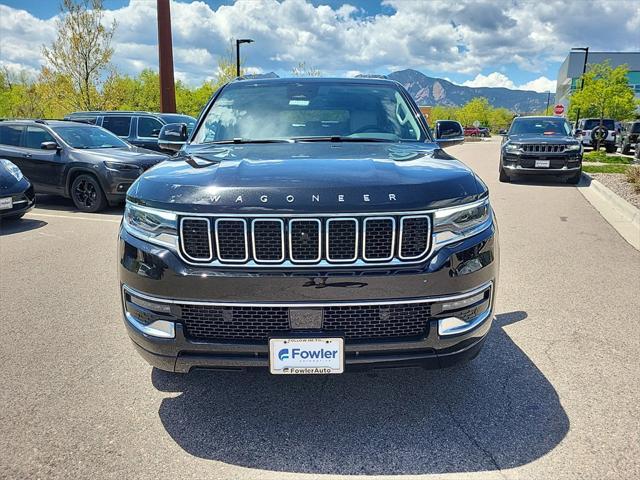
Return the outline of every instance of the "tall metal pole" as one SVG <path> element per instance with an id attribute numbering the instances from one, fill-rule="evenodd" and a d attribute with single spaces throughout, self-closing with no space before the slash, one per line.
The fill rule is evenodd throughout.
<path id="1" fill-rule="evenodd" d="M 240 40 L 236 39 L 236 77 L 240 77 Z"/>
<path id="2" fill-rule="evenodd" d="M 588 57 L 589 47 L 585 47 L 581 48 L 577 48 L 574 50 L 583 50 L 585 53 L 581 81 L 581 85 L 580 89 L 582 92 L 584 85 L 584 76 L 586 72 Z M 576 111 L 576 118 L 575 127 L 573 128 L 577 129 L 578 127 L 579 120 L 580 116 L 580 111 L 579 107 Z"/>
<path id="3" fill-rule="evenodd" d="M 550 91 L 548 91 L 547 99 L 547 103 L 545 113 L 545 115 L 549 115 L 549 111 L 550 95 Z"/>
<path id="4" fill-rule="evenodd" d="M 172 41 L 170 7 L 170 0 L 157 0 L 158 45 L 159 59 L 160 100 L 160 108 L 162 113 L 176 113 L 175 87 L 173 64 Z"/>

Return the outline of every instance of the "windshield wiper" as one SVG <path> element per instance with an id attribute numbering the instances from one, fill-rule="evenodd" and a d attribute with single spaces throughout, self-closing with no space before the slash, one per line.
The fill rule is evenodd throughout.
<path id="1" fill-rule="evenodd" d="M 293 140 L 289 139 L 253 139 L 233 138 L 235 139 L 221 140 L 215 141 L 203 142 L 199 145 L 222 144 L 249 144 L 282 143 L 293 143 Z"/>
<path id="2" fill-rule="evenodd" d="M 340 136 L 314 136 L 312 137 L 293 137 L 293 140 L 297 142 L 380 142 L 387 143 L 394 142 L 394 140 L 371 137 L 362 137 Z"/>

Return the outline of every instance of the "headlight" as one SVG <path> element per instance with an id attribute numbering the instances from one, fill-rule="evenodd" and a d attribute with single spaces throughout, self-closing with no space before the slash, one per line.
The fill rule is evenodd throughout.
<path id="1" fill-rule="evenodd" d="M 177 215 L 174 213 L 135 205 L 127 201 L 123 218 L 124 227 L 128 232 L 137 237 L 155 244 L 176 248 L 178 244 Z"/>
<path id="2" fill-rule="evenodd" d="M 491 210 L 488 198 L 481 201 L 457 207 L 445 208 L 434 212 L 434 240 L 436 246 L 458 241 L 476 234 L 488 227 L 491 223 Z"/>
<path id="3" fill-rule="evenodd" d="M 520 146 L 518 145 L 507 143 L 505 146 L 505 151 L 511 153 L 512 153 L 516 152 L 520 150 Z"/>
<path id="4" fill-rule="evenodd" d="M 18 181 L 20 181 L 23 177 L 23 175 L 20 169 L 14 164 L 10 161 L 5 159 L 0 159 L 0 162 L 9 173 Z"/>
<path id="5" fill-rule="evenodd" d="M 142 172 L 142 168 L 140 166 L 133 164 L 117 162 L 108 161 L 104 161 L 104 165 L 109 169 L 115 171 L 119 171 L 126 172 L 131 171 Z"/>
<path id="6" fill-rule="evenodd" d="M 581 144 L 577 143 L 576 144 L 572 144 L 568 145 L 565 147 L 565 151 L 579 151 L 581 148 Z"/>

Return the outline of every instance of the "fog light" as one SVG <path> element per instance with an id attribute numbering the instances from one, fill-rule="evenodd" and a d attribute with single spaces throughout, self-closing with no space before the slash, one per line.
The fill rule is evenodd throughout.
<path id="1" fill-rule="evenodd" d="M 442 306 L 442 310 L 445 311 L 452 310 L 456 310 L 464 307 L 478 302 L 485 298 L 485 292 L 481 293 L 473 296 L 458 300 L 450 302 L 444 303 Z"/>

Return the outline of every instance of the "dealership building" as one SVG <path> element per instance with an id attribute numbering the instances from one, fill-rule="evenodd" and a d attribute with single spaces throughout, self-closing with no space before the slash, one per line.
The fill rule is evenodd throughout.
<path id="1" fill-rule="evenodd" d="M 570 94 L 575 90 L 580 87 L 580 78 L 582 74 L 585 58 L 585 51 L 571 51 L 562 64 L 558 74 L 556 92 L 556 104 L 562 104 L 567 108 L 570 101 Z M 640 52 L 588 52 L 587 64 L 594 64 L 601 63 L 608 60 L 611 66 L 614 68 L 621 65 L 626 64 L 629 69 L 628 79 L 630 87 L 634 90 L 636 98 L 640 99 Z"/>

